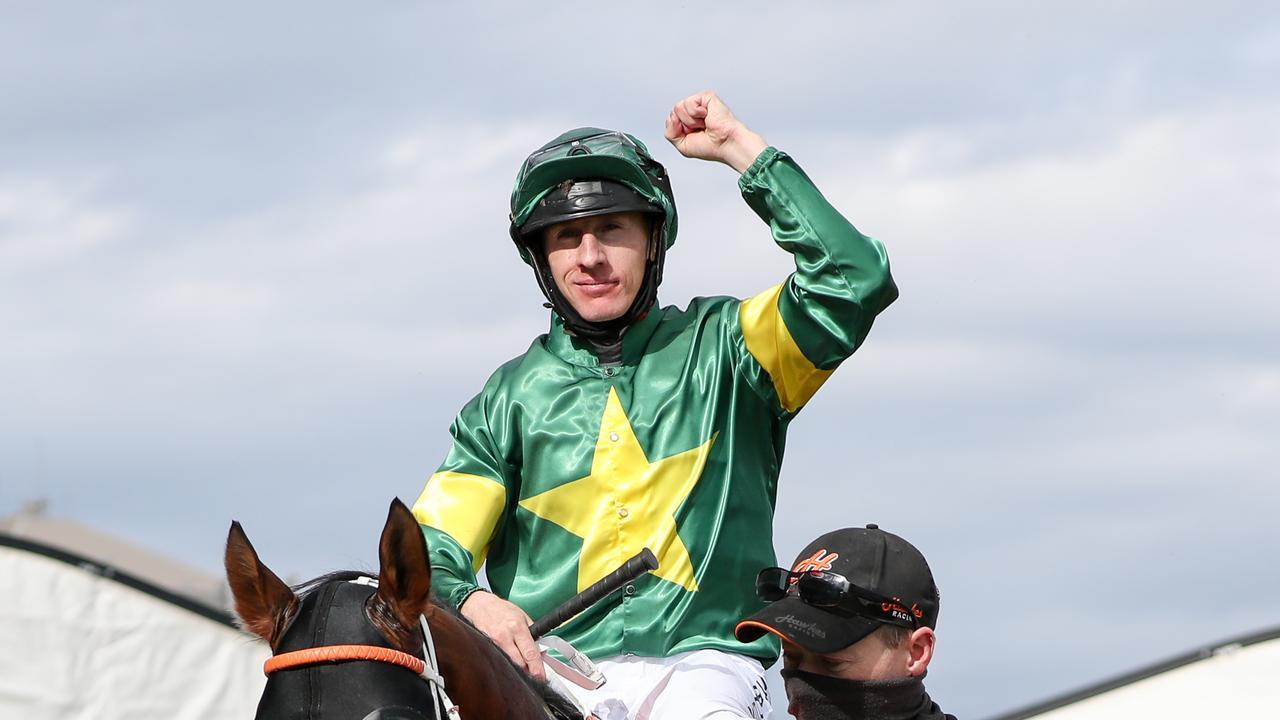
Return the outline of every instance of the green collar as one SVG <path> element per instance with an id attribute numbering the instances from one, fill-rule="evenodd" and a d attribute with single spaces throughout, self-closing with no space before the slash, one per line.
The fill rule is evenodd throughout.
<path id="1" fill-rule="evenodd" d="M 564 324 L 559 315 L 553 312 L 550 330 L 547 337 L 546 346 L 549 351 L 558 357 L 572 364 L 585 367 L 599 367 L 601 363 L 598 356 L 589 343 L 566 332 Z M 623 335 L 622 365 L 636 365 L 643 355 L 649 341 L 661 320 L 662 311 L 656 300 L 647 313 L 636 322 L 629 326 Z"/>

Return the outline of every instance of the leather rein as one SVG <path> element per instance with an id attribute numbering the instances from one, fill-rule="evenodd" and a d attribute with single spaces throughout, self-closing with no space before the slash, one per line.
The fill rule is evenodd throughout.
<path id="1" fill-rule="evenodd" d="M 443 707 L 449 720 L 461 720 L 459 709 L 446 693 L 444 679 L 438 670 L 433 638 L 425 616 L 419 615 L 423 638 L 423 655 L 427 660 L 420 659 L 408 653 L 390 648 L 366 645 L 338 645 L 315 647 L 273 655 L 264 664 L 264 674 L 269 676 L 276 672 L 319 664 L 349 661 L 369 661 L 387 663 L 411 670 L 430 685 L 438 716 L 439 707 Z"/>

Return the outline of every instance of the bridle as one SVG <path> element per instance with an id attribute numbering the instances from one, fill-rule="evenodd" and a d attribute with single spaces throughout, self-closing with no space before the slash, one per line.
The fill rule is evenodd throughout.
<path id="1" fill-rule="evenodd" d="M 460 710 L 445 691 L 445 677 L 441 674 L 431 628 L 424 614 L 419 614 L 419 623 L 422 635 L 422 658 L 385 646 L 361 644 L 340 644 L 316 646 L 274 655 L 264 662 L 264 672 L 268 677 L 277 672 L 322 664 L 356 661 L 378 662 L 408 669 L 429 684 L 433 705 L 433 720 L 461 720 Z M 538 640 L 540 644 L 559 652 L 566 659 L 562 662 L 545 650 L 542 655 L 544 663 L 558 676 L 584 689 L 595 690 L 605 683 L 605 677 L 586 656 L 558 636 L 545 635 Z M 377 580 L 367 576 L 360 576 L 344 582 L 374 588 L 378 586 Z M 562 687 L 552 682 L 552 686 L 573 705 L 572 696 Z M 550 705 L 547 711 L 554 717 L 566 716 Z M 581 717 L 575 713 L 567 717 Z"/>
<path id="2" fill-rule="evenodd" d="M 419 615 L 423 639 L 423 660 L 402 651 L 390 648 L 368 645 L 336 645 L 308 648 L 272 656 L 264 663 L 264 673 L 269 676 L 276 672 L 319 664 L 349 661 L 369 661 L 386 663 L 409 669 L 429 684 L 434 704 L 433 711 L 438 720 L 443 720 L 438 712 L 442 707 L 448 720 L 461 720 L 459 709 L 446 693 L 444 677 L 439 673 L 436 653 L 430 627 L 424 615 Z"/>

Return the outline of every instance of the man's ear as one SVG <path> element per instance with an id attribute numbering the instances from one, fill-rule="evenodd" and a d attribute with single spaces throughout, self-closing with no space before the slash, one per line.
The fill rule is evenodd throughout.
<path id="1" fill-rule="evenodd" d="M 907 666 L 907 672 L 913 677 L 923 676 L 933 656 L 936 639 L 935 632 L 929 627 L 920 627 L 910 634 L 907 644 L 908 655 Z"/>
<path id="2" fill-rule="evenodd" d="M 403 626 L 411 628 L 416 626 L 420 614 L 424 614 L 429 603 L 431 572 L 427 545 L 421 528 L 409 509 L 397 498 L 392 501 L 379 545 L 380 564 L 378 597 L 386 607 L 394 611 L 397 619 Z"/>
<path id="3" fill-rule="evenodd" d="M 224 560 L 227 577 L 234 600 L 234 608 L 243 628 L 265 640 L 274 649 L 297 604 L 296 597 L 290 588 L 272 571 L 261 560 L 238 522 L 233 522 L 229 531 Z"/>

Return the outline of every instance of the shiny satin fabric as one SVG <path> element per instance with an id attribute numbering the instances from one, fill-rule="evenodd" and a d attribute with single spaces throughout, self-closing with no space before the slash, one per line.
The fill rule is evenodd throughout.
<path id="1" fill-rule="evenodd" d="M 789 157 L 770 147 L 743 175 L 739 184 L 749 205 L 769 224 L 776 242 L 796 256 L 796 270 L 783 284 L 745 302 L 725 297 L 694 299 L 686 309 L 654 307 L 624 334 L 621 364 L 603 367 L 588 345 L 566 334 L 559 319 L 522 355 L 499 368 L 453 423 L 454 447 L 413 508 L 430 544 L 436 591 L 458 605 L 476 588 L 476 571 L 485 561 L 491 588 L 537 618 L 646 546 L 659 555 L 660 567 L 566 624 L 557 633 L 594 659 L 627 653 L 660 657 L 708 647 L 775 660 L 779 649 L 772 635 L 744 645 L 733 638 L 734 623 L 762 607 L 752 591 L 756 572 L 775 564 L 771 533 L 777 481 L 789 422 L 830 373 L 865 338 L 875 316 L 897 296 L 882 245 L 862 235 L 828 203 Z"/>

